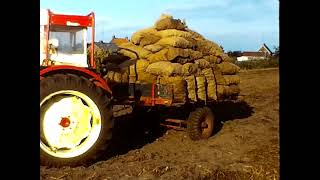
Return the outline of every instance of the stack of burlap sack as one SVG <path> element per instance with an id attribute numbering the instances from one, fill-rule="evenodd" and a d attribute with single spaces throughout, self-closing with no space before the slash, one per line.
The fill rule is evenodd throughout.
<path id="1" fill-rule="evenodd" d="M 136 64 L 131 66 L 122 72 L 114 72 L 110 71 L 105 77 L 112 81 L 120 83 L 158 83 L 162 84 L 173 85 L 174 97 L 175 102 L 218 100 L 231 97 L 238 95 L 240 91 L 239 87 L 240 79 L 237 74 L 241 68 L 231 63 L 229 58 L 223 51 L 220 46 L 213 42 L 205 39 L 203 36 L 187 28 L 184 22 L 169 15 L 161 15 L 160 19 L 156 21 L 153 27 L 140 30 L 133 34 L 130 42 L 117 45 L 121 48 L 120 53 L 133 59 L 138 59 Z"/>

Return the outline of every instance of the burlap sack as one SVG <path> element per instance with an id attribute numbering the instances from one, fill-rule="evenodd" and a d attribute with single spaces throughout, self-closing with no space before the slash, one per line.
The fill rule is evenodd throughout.
<path id="1" fill-rule="evenodd" d="M 225 97 L 225 89 L 228 88 L 227 86 L 223 85 L 217 85 L 217 97 L 220 99 L 224 97 Z"/>
<path id="2" fill-rule="evenodd" d="M 172 18 L 168 17 L 167 18 L 163 18 L 157 21 L 156 21 L 155 25 L 155 29 L 158 30 L 172 29 L 183 30 L 185 29 L 185 25 L 181 22 L 182 21 L 178 19 L 174 19 L 171 17 Z"/>
<path id="3" fill-rule="evenodd" d="M 222 85 L 217 85 L 217 95 L 218 99 L 220 99 L 227 98 L 231 96 L 235 96 L 239 94 L 240 93 L 240 89 L 238 85 L 232 85 L 228 86 Z"/>
<path id="4" fill-rule="evenodd" d="M 171 62 L 182 64 L 182 65 L 189 62 L 193 62 L 193 60 L 192 60 L 188 57 L 181 57 L 179 56 L 177 57 L 173 60 Z"/>
<path id="5" fill-rule="evenodd" d="M 150 55 L 148 58 L 151 64 L 152 63 L 159 61 L 171 61 L 176 62 L 175 59 L 178 58 L 187 58 L 188 60 L 188 62 L 192 62 L 196 59 L 200 59 L 203 56 L 201 52 L 195 51 L 191 49 L 185 49 L 170 47 L 166 47 L 158 52 Z"/>
<path id="6" fill-rule="evenodd" d="M 212 67 L 213 71 L 216 81 L 216 83 L 221 85 L 225 85 L 226 83 L 220 68 L 215 64 L 213 64 Z"/>
<path id="7" fill-rule="evenodd" d="M 220 68 L 222 74 L 225 75 L 232 75 L 238 73 L 240 71 L 240 67 L 239 67 L 236 65 L 232 63 L 228 62 L 223 62 L 219 64 L 216 65 Z"/>
<path id="8" fill-rule="evenodd" d="M 196 73 L 198 69 L 198 65 L 193 63 L 187 63 L 183 65 L 182 68 L 182 74 L 185 76 L 189 76 Z"/>
<path id="9" fill-rule="evenodd" d="M 198 59 L 193 62 L 196 64 L 198 64 L 199 68 L 204 69 L 210 67 L 210 64 L 207 60 L 203 59 Z"/>
<path id="10" fill-rule="evenodd" d="M 156 44 L 151 44 L 143 47 L 145 48 L 145 49 L 152 52 L 153 53 L 154 53 L 158 52 L 164 48 L 162 45 Z"/>
<path id="11" fill-rule="evenodd" d="M 212 55 L 210 55 L 202 57 L 209 62 L 211 64 L 217 64 L 222 62 L 222 58 Z"/>
<path id="12" fill-rule="evenodd" d="M 185 53 L 189 56 L 186 57 L 190 57 L 191 60 L 201 59 L 203 56 L 203 55 L 200 51 L 196 51 L 191 49 L 184 49 Z"/>
<path id="13" fill-rule="evenodd" d="M 144 35 L 141 39 L 139 45 L 139 46 L 143 46 L 141 47 L 148 45 L 153 44 L 157 42 L 162 38 L 153 34 L 144 34 Z"/>
<path id="14" fill-rule="evenodd" d="M 173 85 L 174 102 L 179 102 L 184 103 L 186 101 L 187 95 L 187 84 L 183 77 L 178 76 L 172 77 L 168 77 L 164 76 L 166 77 L 160 77 L 160 84 Z"/>
<path id="15" fill-rule="evenodd" d="M 148 57 L 148 59 L 150 63 L 154 63 L 160 61 L 169 61 L 168 58 L 168 48 L 165 48 L 156 53 L 152 54 Z"/>
<path id="16" fill-rule="evenodd" d="M 197 44 L 197 48 L 196 50 L 201 52 L 205 55 L 210 55 L 210 50 L 212 47 L 209 42 L 210 41 L 204 40 L 198 40 Z"/>
<path id="17" fill-rule="evenodd" d="M 180 50 L 175 50 L 179 52 L 180 53 L 176 53 L 174 58 L 170 58 L 173 59 L 177 57 L 179 56 L 182 57 L 188 57 L 190 60 L 191 61 L 202 58 L 203 56 L 201 52 L 192 50 L 193 49 L 178 49 Z M 170 55 L 170 50 L 168 53 L 169 58 L 171 54 Z M 173 49 L 172 47 L 171 49 Z M 177 49 L 176 47 L 175 49 Z M 173 54 L 175 53 L 171 53 Z"/>
<path id="18" fill-rule="evenodd" d="M 201 72 L 201 74 L 205 76 L 206 77 L 214 76 L 214 74 L 212 68 L 205 68 L 207 69 L 202 69 Z"/>
<path id="19" fill-rule="evenodd" d="M 169 48 L 168 54 L 168 58 L 171 60 L 175 59 L 177 57 L 184 57 L 186 58 L 187 56 L 190 60 L 191 61 L 202 58 L 203 57 L 201 52 L 192 50 L 193 49 L 187 49 L 173 48 Z"/>
<path id="20" fill-rule="evenodd" d="M 211 51 L 211 55 L 213 55 L 221 58 L 221 62 L 223 61 L 221 57 L 223 57 L 221 56 L 225 53 L 222 51 L 218 51 L 214 49 L 212 50 Z"/>
<path id="21" fill-rule="evenodd" d="M 191 48 L 193 47 L 192 43 L 186 40 L 185 38 L 181 37 L 177 37 L 171 36 L 173 37 L 168 37 L 160 39 L 156 44 L 158 44 L 164 46 L 169 46 L 179 48 Z"/>
<path id="22" fill-rule="evenodd" d="M 108 79 L 109 82 L 117 82 L 117 83 L 121 82 L 122 76 L 121 78 L 121 74 L 113 71 L 109 71 L 106 76 L 103 77 L 106 79 Z"/>
<path id="23" fill-rule="evenodd" d="M 139 57 L 134 53 L 130 51 L 122 49 L 120 49 L 119 52 L 121 54 L 124 56 L 126 56 L 130 58 L 131 59 L 138 59 Z"/>
<path id="24" fill-rule="evenodd" d="M 196 82 L 196 79 L 194 75 L 186 77 L 185 78 L 185 79 L 187 83 L 187 87 L 188 99 L 193 102 L 196 102 L 197 100 Z"/>
<path id="25" fill-rule="evenodd" d="M 222 60 L 222 61 L 227 62 L 231 62 L 231 59 L 227 54 L 223 53 L 221 54 L 220 55 L 220 56 Z"/>
<path id="26" fill-rule="evenodd" d="M 167 30 L 162 30 L 157 32 L 157 35 L 161 37 L 162 38 L 171 37 L 173 37 L 171 36 L 176 37 L 191 38 L 192 36 L 192 34 L 190 32 L 184 31 L 173 29 L 165 29 Z"/>
<path id="27" fill-rule="evenodd" d="M 209 100 L 217 100 L 217 87 L 214 76 L 206 76 L 207 88 L 207 96 Z"/>
<path id="28" fill-rule="evenodd" d="M 146 70 L 150 63 L 145 59 L 141 59 L 137 60 L 137 61 L 135 65 L 136 67 L 136 72 L 138 73 L 142 73 L 146 72 Z"/>
<path id="29" fill-rule="evenodd" d="M 151 52 L 147 50 L 142 47 L 132 44 L 134 43 L 128 42 L 130 43 L 126 43 L 119 45 L 120 48 L 124 48 L 128 49 L 137 53 L 139 57 L 137 58 L 140 59 L 144 59 L 148 58 L 148 57 L 151 53 Z M 128 51 L 129 52 L 131 53 L 132 52 Z"/>
<path id="30" fill-rule="evenodd" d="M 213 100 L 217 100 L 217 95 L 216 93 L 217 89 L 216 85 L 217 87 L 216 81 L 212 68 L 207 68 L 202 70 L 202 76 L 203 74 L 206 78 L 207 84 L 207 95 L 208 99 Z"/>
<path id="31" fill-rule="evenodd" d="M 111 82 L 120 83 L 128 83 L 129 79 L 129 76 L 128 71 L 123 72 L 119 72 L 109 71 L 105 77 L 103 78 L 109 78 L 107 79 Z"/>
<path id="32" fill-rule="evenodd" d="M 197 95 L 199 100 L 205 101 L 207 100 L 206 95 L 206 78 L 203 76 L 198 76 L 196 77 L 197 89 Z"/>
<path id="33" fill-rule="evenodd" d="M 171 65 L 173 64 L 167 61 L 158 61 L 160 62 L 156 62 L 151 64 L 147 67 L 146 72 L 156 75 L 165 76 L 171 76 L 173 74 L 174 70 L 175 70 L 173 65 Z"/>
<path id="34" fill-rule="evenodd" d="M 146 28 L 135 32 L 131 37 L 131 41 L 132 43 L 137 45 L 141 43 L 139 42 L 145 37 L 148 35 L 155 35 L 157 34 L 157 30 L 152 27 L 148 28 Z"/>
<path id="35" fill-rule="evenodd" d="M 231 85 L 233 84 L 238 85 L 240 82 L 240 76 L 238 75 L 225 75 L 223 76 L 225 80 L 225 84 L 222 85 Z"/>
<path id="36" fill-rule="evenodd" d="M 226 89 L 226 94 L 229 95 L 230 93 L 231 96 L 238 95 L 239 95 L 240 91 L 240 87 L 238 85 L 234 85 L 235 84 L 226 87 L 229 87 L 227 88 Z"/>
<path id="37" fill-rule="evenodd" d="M 201 52 L 205 55 L 217 55 L 223 52 L 223 51 L 219 45 L 211 41 L 207 40 L 199 40 L 198 42 L 197 40 L 197 45 L 196 50 Z"/>
<path id="38" fill-rule="evenodd" d="M 185 57 L 183 58 L 189 57 L 189 54 L 186 53 L 184 49 L 171 47 L 168 47 L 167 57 L 169 61 L 171 61 L 178 57 Z"/>
<path id="39" fill-rule="evenodd" d="M 192 37 L 186 37 L 184 38 L 192 44 L 192 48 L 191 46 L 190 49 L 195 50 L 196 50 L 198 42 L 198 40 Z"/>
<path id="40" fill-rule="evenodd" d="M 138 73 L 136 71 L 136 64 L 129 66 L 129 83 L 135 83 L 137 80 Z"/>
<path id="41" fill-rule="evenodd" d="M 171 65 L 172 65 L 174 70 L 173 71 L 172 75 L 177 75 L 178 76 L 182 75 L 182 65 L 178 63 L 171 63 Z"/>
<path id="42" fill-rule="evenodd" d="M 137 76 L 137 80 L 138 82 L 136 83 L 154 83 L 152 82 L 156 83 L 157 81 L 157 75 L 155 75 L 148 73 L 139 73 Z"/>

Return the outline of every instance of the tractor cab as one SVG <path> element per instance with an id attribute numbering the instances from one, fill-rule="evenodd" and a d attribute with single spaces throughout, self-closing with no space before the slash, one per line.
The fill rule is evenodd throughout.
<path id="1" fill-rule="evenodd" d="M 56 14 L 48 10 L 40 10 L 40 66 L 65 65 L 70 65 L 80 67 L 95 67 L 95 64 L 93 54 L 94 50 L 94 46 L 91 46 L 90 60 L 88 60 L 87 49 L 87 30 L 91 27 L 92 38 L 91 39 L 94 43 L 94 13 L 90 13 L 90 14 L 86 16 L 74 15 L 60 14 Z"/>

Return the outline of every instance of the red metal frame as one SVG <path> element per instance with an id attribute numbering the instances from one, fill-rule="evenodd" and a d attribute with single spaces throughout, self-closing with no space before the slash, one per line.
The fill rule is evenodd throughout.
<path id="1" fill-rule="evenodd" d="M 172 100 L 170 99 L 159 98 L 147 97 L 143 96 L 141 97 L 140 98 L 140 104 L 146 106 L 164 105 L 168 106 L 172 105 Z"/>
<path id="2" fill-rule="evenodd" d="M 173 101 L 173 99 L 168 99 L 160 97 L 156 97 L 156 87 L 155 89 L 156 84 L 153 82 L 151 85 L 151 92 L 150 96 L 141 96 L 140 99 L 140 104 L 144 106 L 150 106 L 163 105 L 168 106 L 172 105 Z M 133 97 L 128 97 L 134 99 L 136 99 Z"/>
<path id="3" fill-rule="evenodd" d="M 49 37 L 50 25 L 58 25 L 69 26 L 68 24 L 69 22 L 78 24 L 78 26 L 85 27 L 92 27 L 92 36 L 91 45 L 90 62 L 89 67 L 92 68 L 96 68 L 96 64 L 94 60 L 94 51 L 95 31 L 95 16 L 94 12 L 89 13 L 87 16 L 73 15 L 56 14 L 52 12 L 48 9 L 48 25 L 45 26 L 46 30 L 46 41 L 45 45 L 46 51 L 46 60 L 48 60 L 49 56 L 49 48 L 48 50 L 49 43 L 48 45 Z"/>
<path id="4" fill-rule="evenodd" d="M 153 81 L 152 83 L 152 106 L 156 105 L 155 104 L 155 85 Z"/>
<path id="5" fill-rule="evenodd" d="M 78 25 L 76 26 L 88 27 L 92 27 L 92 16 L 89 15 L 87 16 L 71 15 L 55 14 L 51 12 L 50 14 L 51 14 L 49 23 L 53 25 L 56 25 L 69 26 L 68 24 L 69 22 L 73 23 L 77 23 Z"/>
<path id="6" fill-rule="evenodd" d="M 47 23 L 49 24 L 45 26 L 45 31 L 46 35 L 45 33 L 46 39 L 45 47 L 46 49 L 46 60 L 50 59 L 49 58 L 49 45 L 48 43 L 49 39 L 49 35 L 50 23 Z M 48 17 L 47 21 L 50 22 L 50 15 L 51 13 L 49 9 L 48 12 Z"/>
<path id="7" fill-rule="evenodd" d="M 105 80 L 102 78 L 97 74 L 87 69 L 79 67 L 74 66 L 62 65 L 56 65 L 54 66 L 48 67 L 44 69 L 40 70 L 40 79 L 41 81 L 44 77 L 44 75 L 50 72 L 62 70 L 75 70 L 86 74 L 93 78 L 95 84 L 105 90 L 111 94 L 112 94 L 112 92 Z"/>
<path id="8" fill-rule="evenodd" d="M 90 63 L 91 67 L 96 68 L 96 64 L 94 58 L 94 50 L 95 34 L 95 15 L 92 11 L 88 16 L 92 16 L 92 37 L 91 50 Z"/>

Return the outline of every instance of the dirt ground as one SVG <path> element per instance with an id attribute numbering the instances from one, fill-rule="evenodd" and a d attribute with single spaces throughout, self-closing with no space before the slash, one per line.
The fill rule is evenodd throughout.
<path id="1" fill-rule="evenodd" d="M 256 179 L 279 179 L 279 69 L 266 69 L 264 70 L 254 70 L 241 72 L 241 93 L 243 100 L 236 103 L 222 103 L 214 107 L 216 117 L 221 123 L 213 136 L 207 140 L 203 140 L 195 142 L 190 140 L 185 131 L 167 130 L 150 123 L 160 115 L 155 112 L 149 112 L 139 116 L 128 115 L 117 119 L 114 146 L 118 151 L 106 153 L 105 158 L 92 165 L 73 168 L 68 167 L 56 168 L 40 167 L 40 179 L 163 179 L 239 179 L 243 180 Z"/>

